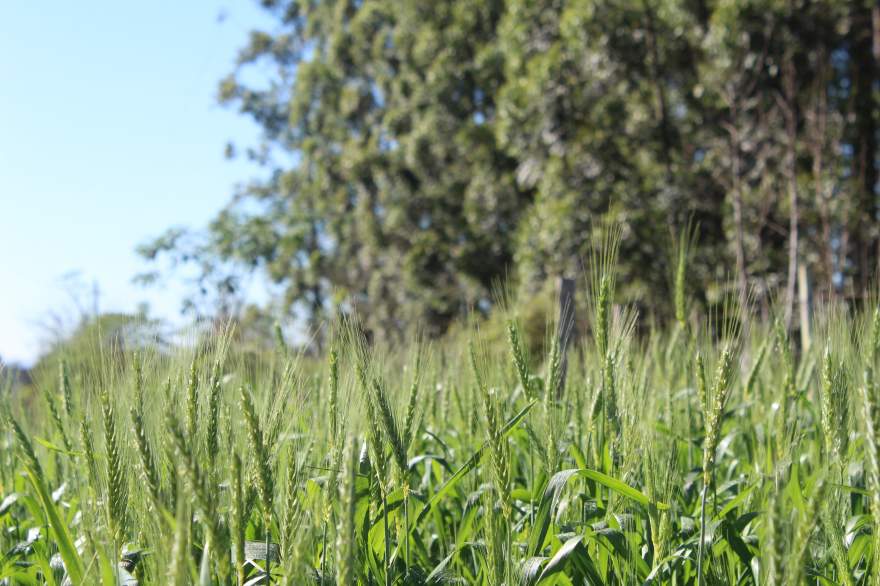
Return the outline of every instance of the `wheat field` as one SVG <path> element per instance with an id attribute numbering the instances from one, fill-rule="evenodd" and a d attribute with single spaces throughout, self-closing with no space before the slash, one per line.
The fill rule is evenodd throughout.
<path id="1" fill-rule="evenodd" d="M 646 322 L 631 308 L 615 306 L 614 254 L 599 258 L 589 280 L 588 332 L 563 350 L 554 333 L 535 341 L 512 308 L 483 326 L 463 327 L 436 343 L 411 336 L 405 344 L 367 344 L 352 320 L 330 325 L 329 350 L 321 356 L 300 354 L 280 340 L 270 352 L 241 349 L 230 331 L 201 336 L 192 344 L 169 348 L 104 344 L 64 356 L 56 371 L 36 380 L 33 393 L 3 391 L 0 451 L 0 584 L 557 584 L 840 584 L 880 584 L 880 389 L 874 375 L 880 360 L 880 311 L 872 305 L 857 310 L 829 304 L 812 312 L 809 346 L 785 327 L 783 315 L 744 321 L 745 310 L 734 302 L 708 312 L 691 303 L 685 287 L 686 252 L 675 276 L 674 323 L 661 327 Z"/>

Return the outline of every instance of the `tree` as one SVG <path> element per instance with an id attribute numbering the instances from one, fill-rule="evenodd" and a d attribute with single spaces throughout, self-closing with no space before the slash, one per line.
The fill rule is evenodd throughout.
<path id="1" fill-rule="evenodd" d="M 495 116 L 494 97 L 503 77 L 502 57 L 491 43 L 503 9 L 503 2 L 485 2 L 476 7 L 467 2 L 409 2 L 399 6 L 377 1 L 339 1 L 318 3 L 266 2 L 284 27 L 280 34 L 255 33 L 239 60 L 239 70 L 222 83 L 220 97 L 263 125 L 264 141 L 257 150 L 266 164 L 289 161 L 273 167 L 269 179 L 246 188 L 211 226 L 212 242 L 194 256 L 264 268 L 271 279 L 283 287 L 286 307 L 302 306 L 315 321 L 336 310 L 359 310 L 372 330 L 385 335 L 399 332 L 408 322 L 421 321 L 431 334 L 442 333 L 453 318 L 490 302 L 492 285 L 508 271 L 512 261 L 512 238 L 525 197 L 513 179 L 514 162 L 498 148 L 492 127 Z M 265 89 L 253 89 L 243 79 L 248 66 L 260 60 L 273 64 L 277 75 Z"/>
<path id="2" fill-rule="evenodd" d="M 237 291 L 249 272 L 265 273 L 280 292 L 275 307 L 307 317 L 314 326 L 333 313 L 357 311 L 373 334 L 393 338 L 414 322 L 436 336 L 468 310 L 491 311 L 495 284 L 506 279 L 524 300 L 557 276 L 577 273 L 607 221 L 621 225 L 620 301 L 632 302 L 661 319 L 671 314 L 667 300 L 669 236 L 693 221 L 698 227 L 697 255 L 687 277 L 703 303 L 718 302 L 710 284 L 732 278 L 743 307 L 753 298 L 766 310 L 777 291 L 784 291 L 791 317 L 797 266 L 803 265 L 822 282 L 827 295 L 849 295 L 862 289 L 877 260 L 876 62 L 871 39 L 871 4 L 866 0 L 842 4 L 828 0 L 514 0 L 389 2 L 380 0 L 265 0 L 261 4 L 274 15 L 278 30 L 252 33 L 233 73 L 221 83 L 220 99 L 255 120 L 263 130 L 261 143 L 244 151 L 266 171 L 240 191 L 202 234 L 173 231 L 142 248 L 145 257 L 195 268 L 194 285 L 209 301 L 189 305 L 225 313 L 242 311 Z"/>
<path id="3" fill-rule="evenodd" d="M 878 217 L 877 186 L 878 181 L 877 160 L 877 107 L 874 87 L 878 79 L 877 60 L 874 54 L 874 40 L 872 4 L 869 0 L 852 0 L 849 7 L 848 38 L 849 49 L 848 60 L 851 85 L 851 123 L 850 127 L 852 152 L 853 209 L 854 213 L 852 230 L 855 261 L 854 274 L 859 293 L 866 294 L 872 277 L 876 275 L 880 238 L 877 227 Z"/>
<path id="4" fill-rule="evenodd" d="M 517 179 L 522 188 L 534 191 L 535 203 L 520 226 L 517 261 L 521 283 L 529 291 L 549 275 L 574 271 L 588 252 L 604 216 L 625 226 L 621 255 L 625 298 L 645 300 L 649 292 L 666 286 L 664 270 L 645 272 L 644 267 L 662 257 L 656 243 L 667 241 L 670 228 L 679 230 L 695 213 L 703 226 L 707 249 L 718 234 L 718 184 L 695 164 L 696 145 L 689 140 L 702 112 L 692 92 L 697 82 L 698 39 L 680 32 L 697 28 L 698 16 L 679 3 L 646 1 L 596 2 L 589 0 L 562 2 L 548 0 L 544 2 L 510 1 L 499 41 L 507 62 L 507 81 L 500 94 L 498 135 L 510 154 L 518 160 Z M 688 194 L 702 190 L 708 205 L 693 206 Z"/>

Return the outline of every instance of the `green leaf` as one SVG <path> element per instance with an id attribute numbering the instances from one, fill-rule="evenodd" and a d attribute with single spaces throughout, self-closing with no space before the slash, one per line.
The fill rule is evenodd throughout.
<path id="1" fill-rule="evenodd" d="M 807 513 L 805 500 L 803 497 L 800 481 L 800 468 L 797 460 L 795 459 L 792 464 L 790 479 L 784 491 L 788 494 L 797 510 L 803 514 Z"/>
<path id="2" fill-rule="evenodd" d="M 535 517 L 533 526 L 530 531 L 526 553 L 531 556 L 538 556 L 543 548 L 544 539 L 550 523 L 550 514 L 555 507 L 562 490 L 569 480 L 578 473 L 577 468 L 556 473 L 550 480 L 542 496 L 540 505 Z"/>
<path id="3" fill-rule="evenodd" d="M 453 472 L 446 458 L 442 456 L 431 454 L 423 454 L 410 458 L 407 464 L 409 470 L 414 470 L 419 464 L 424 463 L 436 462 L 442 466 L 447 472 Z"/>
<path id="4" fill-rule="evenodd" d="M 583 452 L 579 446 L 575 444 L 571 444 L 568 451 L 574 460 L 576 465 L 580 468 L 587 468 L 586 458 Z"/>
<path id="5" fill-rule="evenodd" d="M 54 533 L 59 552 L 64 562 L 67 573 L 73 585 L 78 586 L 83 583 L 83 574 L 81 561 L 70 534 L 66 525 L 62 520 L 49 492 L 44 483 L 37 473 L 28 466 L 26 466 L 28 478 L 33 486 L 42 505 L 49 525 Z"/>
<path id="6" fill-rule="evenodd" d="M 645 507 L 652 503 L 658 510 L 667 510 L 670 505 L 660 502 L 652 502 L 648 496 L 620 480 L 591 469 L 582 469 L 578 471 L 579 475 L 593 480 L 619 494 L 637 502 Z"/>
<path id="7" fill-rule="evenodd" d="M 745 567 L 749 567 L 753 554 L 746 543 L 741 537 L 736 527 L 724 520 L 721 526 L 723 539 L 726 541 Z"/>
<path id="8" fill-rule="evenodd" d="M 588 583 L 599 585 L 604 583 L 595 567 L 592 560 L 582 542 L 582 536 L 577 536 L 571 538 L 564 543 L 546 565 L 538 580 L 539 583 L 572 565 L 576 573 L 587 579 Z"/>
<path id="9" fill-rule="evenodd" d="M 532 492 L 525 488 L 520 487 L 514 489 L 510 491 L 510 495 L 513 500 L 518 500 L 524 502 L 529 502 L 532 497 Z"/>
<path id="10" fill-rule="evenodd" d="M 716 520 L 724 517 L 731 511 L 742 503 L 755 487 L 751 486 L 741 492 L 727 503 L 714 517 Z"/>
<path id="11" fill-rule="evenodd" d="M 535 556 L 539 555 L 543 547 L 546 534 L 550 524 L 552 512 L 555 508 L 562 491 L 572 477 L 580 477 L 592 480 L 644 506 L 651 504 L 661 510 L 668 509 L 668 505 L 660 502 L 652 502 L 645 494 L 617 479 L 592 469 L 585 468 L 583 469 L 570 469 L 559 472 L 550 479 L 542 497 L 529 538 L 527 549 L 528 555 Z"/>
<path id="12" fill-rule="evenodd" d="M 542 556 L 537 557 L 528 557 L 522 564 L 520 570 L 521 579 L 522 583 L 530 586 L 538 581 L 542 567 L 547 558 Z"/>
<path id="13" fill-rule="evenodd" d="M 490 441 L 486 441 L 481 446 L 437 491 L 428 501 L 424 506 L 417 517 L 411 531 L 415 529 L 427 515 L 435 505 L 447 495 L 455 486 L 459 481 L 478 465 L 483 453 L 489 445 Z M 506 437 L 520 422 L 526 415 L 536 402 L 532 401 L 508 421 L 501 430 L 500 437 Z"/>
<path id="14" fill-rule="evenodd" d="M 868 497 L 872 496 L 871 492 L 865 489 L 860 488 L 849 485 L 837 483 L 833 483 L 832 486 L 839 488 L 852 493 L 857 494 Z"/>
<path id="15" fill-rule="evenodd" d="M 454 556 L 458 553 L 458 549 L 454 549 L 451 553 L 438 563 L 425 579 L 425 585 L 443 584 L 446 571 L 447 568 Z"/>
<path id="16" fill-rule="evenodd" d="M 69 451 L 45 439 L 38 437 L 34 437 L 35 441 L 44 447 L 50 450 L 69 456 L 74 457 L 78 457 L 83 455 L 82 452 Z"/>

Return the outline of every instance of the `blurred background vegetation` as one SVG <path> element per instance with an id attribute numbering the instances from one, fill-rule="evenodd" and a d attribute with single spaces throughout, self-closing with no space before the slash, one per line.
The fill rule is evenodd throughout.
<path id="1" fill-rule="evenodd" d="M 651 325 L 670 320 L 675 267 L 683 233 L 693 251 L 685 284 L 699 311 L 732 293 L 765 317 L 778 301 L 787 325 L 796 329 L 811 304 L 837 299 L 856 304 L 866 296 L 879 259 L 877 146 L 880 45 L 880 2 L 870 0 L 416 0 L 400 3 L 377 0 L 262 0 L 270 24 L 249 35 L 229 76 L 219 81 L 219 100 L 259 124 L 262 139 L 256 144 L 228 144 L 226 154 L 256 162 L 264 171 L 240 188 L 206 228 L 174 226 L 138 248 L 147 268 L 136 281 L 156 287 L 176 277 L 191 284 L 182 310 L 208 326 L 232 319 L 254 344 L 271 344 L 275 320 L 297 324 L 298 340 L 323 345 L 327 320 L 354 312 L 374 339 L 401 340 L 416 323 L 428 337 L 443 335 L 465 315 L 490 316 L 499 303 L 512 306 L 532 324 L 528 339 L 542 341 L 560 276 L 578 279 L 577 303 L 585 304 L 583 272 L 602 232 L 610 223 L 621 228 L 618 302 L 635 306 Z M 97 314 L 84 313 L 59 338 L 75 337 L 98 323 Z M 254 277 L 270 282 L 269 294 L 256 303 L 243 285 Z M 105 324 L 138 319 L 154 334 L 146 309 L 141 316 L 108 315 Z"/>
<path id="2" fill-rule="evenodd" d="M 204 231 L 173 227 L 139 250 L 154 265 L 138 278 L 148 284 L 182 265 L 197 269 L 187 310 L 202 317 L 241 316 L 244 305 L 237 295 L 242 277 L 256 271 L 276 284 L 273 311 L 298 314 L 314 326 L 335 313 L 358 311 L 373 335 L 394 338 L 416 322 L 430 335 L 440 335 L 469 310 L 487 314 L 498 301 L 499 283 L 512 299 L 533 299 L 563 275 L 578 276 L 604 223 L 622 225 L 620 298 L 659 320 L 669 318 L 672 235 L 693 226 L 697 253 L 686 283 L 701 304 L 710 304 L 723 293 L 713 283 L 726 282 L 765 310 L 773 299 L 783 301 L 788 322 L 797 321 L 796 303 L 808 283 L 814 297 L 860 299 L 878 263 L 877 138 L 880 11 L 875 0 L 416 0 L 399 3 L 376 0 L 265 0 L 260 3 L 275 19 L 272 31 L 254 31 L 240 53 L 237 67 L 219 85 L 220 100 L 258 122 L 263 132 L 260 144 L 228 145 L 229 156 L 247 156 L 265 166 L 267 174 L 239 191 Z M 250 308 L 252 319 L 267 310 Z"/>

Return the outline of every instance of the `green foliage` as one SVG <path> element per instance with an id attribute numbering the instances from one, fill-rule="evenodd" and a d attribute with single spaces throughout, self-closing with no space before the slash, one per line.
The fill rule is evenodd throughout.
<path id="1" fill-rule="evenodd" d="M 233 72 L 220 83 L 219 99 L 257 122 L 263 138 L 246 152 L 269 171 L 243 188 L 202 234 L 174 228 L 141 248 L 143 256 L 160 263 L 144 280 L 153 282 L 164 269 L 184 264 L 195 268 L 195 293 L 186 306 L 197 313 L 224 317 L 238 313 L 236 297 L 246 274 L 258 270 L 283 291 L 272 308 L 307 315 L 314 327 L 334 314 L 356 312 L 371 335 L 399 341 L 414 322 L 434 338 L 472 308 L 484 313 L 493 307 L 496 283 L 508 280 L 518 296 L 529 300 L 557 276 L 576 274 L 610 221 L 620 225 L 619 300 L 638 303 L 643 313 L 684 323 L 691 308 L 716 304 L 720 298 L 713 284 L 736 270 L 744 301 L 750 287 L 757 302 L 768 308 L 778 287 L 794 274 L 791 259 L 809 268 L 816 290 L 828 297 L 862 295 L 875 265 L 878 235 L 868 220 L 877 216 L 877 96 L 874 84 L 870 1 L 793 0 L 616 0 L 418 0 L 395 4 L 386 0 L 262 1 L 276 26 L 252 33 Z M 663 253 L 670 231 L 682 235 L 669 255 Z M 247 310 L 248 321 L 261 328 L 260 311 Z"/>

